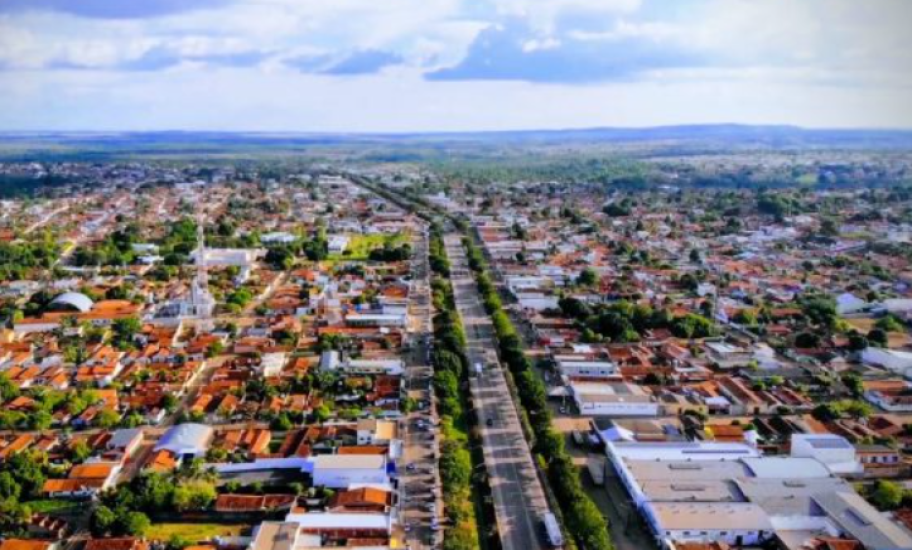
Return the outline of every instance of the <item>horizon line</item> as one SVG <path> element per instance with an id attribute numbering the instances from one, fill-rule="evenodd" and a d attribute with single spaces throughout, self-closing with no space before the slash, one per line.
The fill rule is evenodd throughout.
<path id="1" fill-rule="evenodd" d="M 67 130 L 45 129 L 0 129 L 0 136 L 15 135 L 45 135 L 49 134 L 68 135 L 115 134 L 221 134 L 327 136 L 405 136 L 416 135 L 434 136 L 488 134 L 585 132 L 602 131 L 651 131 L 695 128 L 712 129 L 725 129 L 788 130 L 806 132 L 912 132 L 912 126 L 867 126 L 849 127 L 845 126 L 815 127 L 790 124 L 765 123 L 761 124 L 726 122 L 722 123 L 696 123 L 666 124 L 643 126 L 588 126 L 572 127 L 447 130 L 387 130 L 369 131 L 347 130 L 287 130 L 239 129 L 183 129 L 179 128 L 159 129 L 73 129 Z"/>

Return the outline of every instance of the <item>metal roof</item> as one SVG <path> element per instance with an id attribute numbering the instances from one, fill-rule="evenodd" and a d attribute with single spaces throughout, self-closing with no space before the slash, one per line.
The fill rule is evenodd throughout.
<path id="1" fill-rule="evenodd" d="M 856 493 L 850 492 L 833 493 L 816 495 L 812 498 L 822 510 L 847 533 L 861 542 L 865 547 L 880 550 L 907 550 L 912 547 L 912 534 L 891 521 L 881 514 Z"/>
<path id="2" fill-rule="evenodd" d="M 156 451 L 163 449 L 178 453 L 188 448 L 204 449 L 209 442 L 213 434 L 213 428 L 205 425 L 192 423 L 185 423 L 170 428 L 161 438 L 155 448 Z"/>
<path id="3" fill-rule="evenodd" d="M 84 294 L 77 292 L 65 292 L 52 300 L 50 305 L 68 305 L 78 310 L 83 313 L 89 312 L 93 308 L 94 302 L 89 297 Z"/>
<path id="4" fill-rule="evenodd" d="M 743 462 L 749 467 L 755 477 L 760 478 L 780 479 L 791 478 L 828 478 L 832 477 L 828 468 L 821 462 L 813 458 L 789 457 L 762 457 L 758 458 L 744 458 Z"/>

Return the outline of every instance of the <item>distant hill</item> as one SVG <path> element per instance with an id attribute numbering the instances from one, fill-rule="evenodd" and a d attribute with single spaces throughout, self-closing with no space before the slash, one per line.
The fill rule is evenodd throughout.
<path id="1" fill-rule="evenodd" d="M 0 132 L 0 159 L 11 160 L 99 160 L 127 156 L 206 156 L 216 154 L 248 154 L 340 148 L 352 152 L 369 146 L 374 149 L 425 148 L 438 151 L 449 146 L 457 148 L 496 144 L 520 146 L 566 144 L 624 144 L 706 150 L 723 150 L 727 148 L 794 149 L 811 148 L 912 150 L 912 130 L 883 130 L 811 129 L 781 125 L 762 126 L 731 124 L 689 125 L 642 128 L 605 128 L 438 133 L 350 133 L 189 132 L 185 131 L 136 132 Z"/>

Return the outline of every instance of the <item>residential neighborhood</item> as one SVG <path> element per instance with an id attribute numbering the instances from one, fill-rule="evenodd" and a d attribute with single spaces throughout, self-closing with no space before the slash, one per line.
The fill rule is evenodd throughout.
<path id="1" fill-rule="evenodd" d="M 481 186 L 473 173 L 404 165 L 255 165 L 140 162 L 3 165 L 2 170 L 63 173 L 74 182 L 48 189 L 39 198 L 2 201 L 0 372 L 0 485 L 3 550 L 162 549 L 471 548 L 843 549 L 896 550 L 912 548 L 912 197 L 907 186 L 860 187 L 829 184 L 830 165 L 800 165 L 822 183 L 816 188 L 692 188 L 684 164 L 653 166 L 659 184 L 645 189 L 528 179 L 490 179 Z"/>

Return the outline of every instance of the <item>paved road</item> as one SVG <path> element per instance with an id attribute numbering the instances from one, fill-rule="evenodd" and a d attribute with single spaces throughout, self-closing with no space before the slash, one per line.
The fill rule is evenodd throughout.
<path id="1" fill-rule="evenodd" d="M 472 379 L 471 387 L 473 402 L 481 428 L 485 463 L 493 498 L 498 531 L 504 550 L 539 550 L 547 547 L 540 533 L 541 518 L 548 510 L 547 502 L 533 462 L 530 449 L 524 437 L 515 404 L 511 398 L 502 367 L 496 363 L 496 343 L 492 324 L 484 309 L 468 264 L 459 234 L 448 234 L 445 238 L 446 251 L 451 264 L 451 279 L 458 309 L 463 321 L 467 339 L 467 354 L 471 366 L 480 363 L 485 366 L 483 374 Z"/>
<path id="2" fill-rule="evenodd" d="M 413 243 L 413 257 L 411 263 L 411 280 L 408 304 L 408 337 L 410 349 L 403 355 L 406 365 L 404 381 L 406 395 L 422 404 L 418 410 L 404 416 L 400 425 L 403 444 L 403 457 L 400 478 L 400 517 L 403 527 L 407 527 L 406 540 L 412 550 L 439 547 L 442 541 L 438 523 L 438 531 L 431 530 L 432 520 L 440 521 L 443 511 L 442 493 L 437 465 L 439 439 L 435 401 L 431 385 L 432 369 L 429 365 L 429 345 L 431 334 L 431 320 L 427 232 L 415 236 Z"/>

